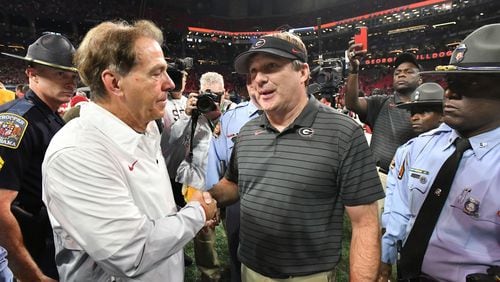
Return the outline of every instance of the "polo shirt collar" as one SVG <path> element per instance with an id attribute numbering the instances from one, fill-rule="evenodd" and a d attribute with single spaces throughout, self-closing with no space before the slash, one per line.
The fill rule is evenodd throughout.
<path id="1" fill-rule="evenodd" d="M 320 106 L 320 102 L 314 97 L 308 94 L 308 101 L 306 105 L 302 111 L 299 115 L 286 129 L 297 127 L 311 127 L 313 124 L 317 114 Z M 272 126 L 267 118 L 266 114 L 261 115 L 259 125 L 265 128 L 271 128 Z"/>
<path id="2" fill-rule="evenodd" d="M 159 141 L 159 132 L 154 121 L 149 122 L 149 123 L 144 134 L 136 132 L 128 125 L 111 113 L 102 107 L 92 102 L 90 102 L 81 106 L 81 111 L 80 116 L 86 119 L 85 122 L 89 122 L 103 134 L 119 147 L 131 154 L 135 154 L 136 151 L 141 143 L 144 142 L 153 143 L 155 146 Z"/>

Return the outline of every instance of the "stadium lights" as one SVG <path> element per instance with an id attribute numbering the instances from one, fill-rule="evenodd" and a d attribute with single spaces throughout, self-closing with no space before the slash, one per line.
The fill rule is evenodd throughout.
<path id="1" fill-rule="evenodd" d="M 394 29 L 387 32 L 388 36 L 389 35 L 406 32 L 420 30 L 424 29 L 428 26 L 426 25 L 415 25 L 417 26 L 413 26 L 402 28 Z"/>
<path id="2" fill-rule="evenodd" d="M 448 22 L 432 25 L 433 28 L 435 28 L 449 25 L 453 25 L 457 24 L 456 21 L 450 21 L 452 22 Z"/>

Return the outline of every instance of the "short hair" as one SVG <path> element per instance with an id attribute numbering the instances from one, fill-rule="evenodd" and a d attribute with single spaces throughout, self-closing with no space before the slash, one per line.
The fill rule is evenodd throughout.
<path id="1" fill-rule="evenodd" d="M 83 83 L 90 87 L 92 98 L 97 99 L 106 97 L 104 84 L 101 78 L 101 73 L 107 69 L 115 71 L 121 75 L 126 75 L 137 62 L 135 46 L 137 39 L 144 37 L 152 38 L 162 46 L 163 40 L 163 36 L 161 31 L 153 22 L 146 20 L 135 21 L 132 25 L 122 21 L 113 22 L 109 21 L 101 23 L 90 30 L 85 36 L 74 56 L 74 63 L 78 70 Z"/>
<path id="2" fill-rule="evenodd" d="M 264 38 L 267 37 L 273 37 L 281 39 L 287 41 L 293 45 L 305 54 L 307 59 L 307 50 L 305 45 L 299 36 L 293 33 L 289 32 L 281 32 L 277 33 L 273 33 L 263 36 Z M 292 61 L 292 68 L 297 71 L 301 69 L 304 64 L 305 63 L 297 59 Z"/>
<path id="3" fill-rule="evenodd" d="M 224 86 L 224 80 L 222 75 L 218 73 L 214 72 L 205 72 L 200 78 L 200 89 L 206 89 L 206 86 L 208 85 L 217 84 L 221 84 L 223 88 Z"/>
<path id="4" fill-rule="evenodd" d="M 23 92 L 24 84 L 18 84 L 16 87 L 16 91 L 20 91 Z"/>

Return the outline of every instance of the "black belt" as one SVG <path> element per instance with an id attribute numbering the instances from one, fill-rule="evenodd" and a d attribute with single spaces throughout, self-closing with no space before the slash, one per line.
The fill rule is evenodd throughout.
<path id="1" fill-rule="evenodd" d="M 378 170 L 379 172 L 387 175 L 388 174 L 388 170 L 384 169 L 385 168 L 378 167 Z"/>

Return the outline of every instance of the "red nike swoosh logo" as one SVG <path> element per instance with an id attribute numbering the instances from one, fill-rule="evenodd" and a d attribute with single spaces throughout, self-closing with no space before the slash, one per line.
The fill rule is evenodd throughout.
<path id="1" fill-rule="evenodd" d="M 134 171 L 133 170 L 135 166 L 135 165 L 138 161 L 137 160 L 135 161 L 130 165 L 128 167 L 130 171 Z"/>

